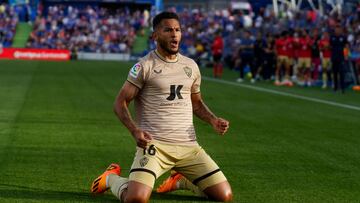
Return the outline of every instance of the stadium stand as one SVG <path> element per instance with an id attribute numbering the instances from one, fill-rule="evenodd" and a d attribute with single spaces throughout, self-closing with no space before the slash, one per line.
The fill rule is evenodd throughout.
<path id="1" fill-rule="evenodd" d="M 60 49 L 67 49 L 85 52 L 108 53 L 130 53 L 136 36 L 136 32 L 142 28 L 144 24 L 144 15 L 139 11 L 131 12 L 125 8 L 118 8 L 115 10 L 94 6 L 88 6 L 83 8 L 79 8 L 71 6 L 55 5 L 47 8 L 46 15 L 42 16 L 38 16 L 34 24 L 34 28 L 27 43 L 27 47 L 37 48 Z"/>
<path id="2" fill-rule="evenodd" d="M 16 27 L 18 22 L 18 17 L 13 7 L 11 7 L 4 3 L 0 5 L 0 47 L 4 47 L 4 48 L 13 46 L 12 45 L 13 39 L 15 35 L 16 31 Z"/>
<path id="3" fill-rule="evenodd" d="M 332 32 L 334 26 L 339 25 L 343 27 L 349 44 L 348 57 L 349 70 L 353 70 L 355 76 L 351 80 L 359 83 L 358 77 L 360 65 L 360 2 L 355 10 L 344 12 L 340 15 L 326 13 L 322 16 L 315 11 L 305 10 L 297 11 L 282 9 L 277 17 L 270 7 L 259 8 L 253 19 L 252 23 L 249 27 L 242 13 L 233 13 L 229 9 L 207 11 L 199 9 L 188 9 L 184 8 L 177 12 L 180 16 L 185 29 L 182 32 L 182 43 L 180 48 L 182 53 L 195 59 L 201 67 L 211 67 L 212 60 L 211 45 L 217 31 L 221 31 L 225 46 L 223 57 L 223 61 L 228 68 L 237 70 L 245 68 L 241 65 L 241 46 L 245 32 L 249 31 L 253 40 L 261 32 L 264 42 L 269 39 L 268 43 L 273 44 L 281 32 L 286 31 L 295 39 L 305 32 L 309 32 L 312 42 L 317 41 L 321 36 L 308 31 L 318 28 L 320 33 L 327 31 Z M 33 29 L 26 44 L 27 48 L 54 49 L 67 49 L 73 52 L 94 53 L 119 53 L 132 54 L 137 57 L 146 54 L 146 51 L 155 47 L 152 40 L 146 43 L 147 35 L 151 32 L 148 27 L 151 13 L 139 11 L 136 7 L 131 9 L 123 4 L 112 7 L 103 7 L 99 4 L 83 5 L 72 4 L 68 5 L 62 4 L 52 4 L 40 8 L 38 15 L 34 22 Z M 10 47 L 13 41 L 17 19 L 14 9 L 6 5 L 2 5 L 0 9 L 0 34 L 2 47 Z M 274 77 L 276 56 L 274 51 L 272 65 L 264 66 L 257 64 L 259 70 L 253 70 L 251 75 L 252 79 L 270 79 Z M 321 66 L 312 64 L 311 71 L 311 81 L 307 83 L 312 86 L 321 82 Z M 300 46 L 294 46 L 294 62 L 292 77 L 296 76 L 296 67 Z M 176 12 L 176 8 L 171 7 L 167 9 Z M 250 67 L 246 67 L 245 73 L 249 71 Z M 316 46 L 311 47 L 316 51 Z"/>
<path id="4" fill-rule="evenodd" d="M 359 52 L 360 24 L 360 2 L 356 11 L 345 12 L 340 16 L 336 14 L 320 16 L 318 12 L 307 10 L 301 10 L 298 12 L 287 10 L 280 12 L 279 16 L 275 16 L 272 10 L 268 8 L 261 8 L 254 18 L 254 24 L 250 27 L 246 27 L 244 19 L 241 14 L 235 15 L 231 14 L 228 10 L 206 11 L 202 11 L 197 9 L 190 10 L 184 9 L 179 13 L 186 28 L 183 31 L 183 44 L 181 48 L 182 53 L 196 59 L 201 66 L 210 66 L 211 60 L 211 43 L 215 36 L 216 31 L 221 30 L 225 45 L 225 49 L 223 55 L 223 59 L 228 67 L 239 69 L 241 65 L 241 61 L 239 57 L 241 50 L 239 48 L 245 32 L 250 31 L 252 40 L 258 33 L 262 33 L 265 42 L 265 36 L 271 35 L 275 40 L 281 32 L 288 31 L 295 38 L 299 37 L 301 33 L 306 32 L 310 34 L 313 43 L 322 36 L 313 34 L 311 30 L 318 29 L 320 33 L 327 31 L 331 33 L 337 24 L 343 27 L 350 46 L 349 66 L 359 67 L 359 60 L 360 56 Z M 312 85 L 316 84 L 321 78 L 319 73 L 320 69 L 312 65 L 311 72 L 312 81 L 307 84 Z M 294 58 L 296 63 L 300 46 L 295 46 L 294 49 L 295 54 Z M 259 71 L 259 78 L 266 78 L 263 73 L 268 70 Z M 271 75 L 274 75 L 275 68 L 271 67 Z M 170 11 L 175 11 L 175 8 L 169 8 Z M 352 67 L 347 67 L 348 72 Z M 154 45 L 149 46 L 154 48 Z M 316 45 L 316 43 L 311 44 Z"/>

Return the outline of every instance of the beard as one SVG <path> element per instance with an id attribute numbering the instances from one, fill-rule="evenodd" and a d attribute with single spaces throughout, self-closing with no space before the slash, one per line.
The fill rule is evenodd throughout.
<path id="1" fill-rule="evenodd" d="M 158 40 L 158 44 L 163 50 L 169 54 L 174 55 L 178 53 L 179 51 L 179 47 L 175 50 L 170 49 L 167 45 L 167 42 L 163 40 Z"/>

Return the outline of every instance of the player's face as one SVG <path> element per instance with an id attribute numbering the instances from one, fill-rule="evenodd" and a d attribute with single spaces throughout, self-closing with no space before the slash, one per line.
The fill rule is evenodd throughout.
<path id="1" fill-rule="evenodd" d="M 171 55 L 177 54 L 179 50 L 179 45 L 181 38 L 181 30 L 179 22 L 175 19 L 165 19 L 163 20 L 162 20 L 158 28 L 156 29 L 155 34 L 155 41 L 156 39 L 158 45 L 162 50 Z"/>

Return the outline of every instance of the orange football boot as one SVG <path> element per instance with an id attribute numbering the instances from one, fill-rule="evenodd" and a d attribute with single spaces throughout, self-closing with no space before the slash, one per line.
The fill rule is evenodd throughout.
<path id="1" fill-rule="evenodd" d="M 92 193 L 99 194 L 104 193 L 108 188 L 106 184 L 106 180 L 108 175 L 111 174 L 120 175 L 121 173 L 121 168 L 118 164 L 112 163 L 101 175 L 92 182 L 91 191 Z"/>
<path id="2" fill-rule="evenodd" d="M 183 175 L 179 174 L 181 173 L 175 172 L 177 173 L 172 174 L 156 189 L 157 193 L 165 193 L 173 191 L 177 189 L 176 187 L 176 183 L 182 178 L 183 178 Z"/>

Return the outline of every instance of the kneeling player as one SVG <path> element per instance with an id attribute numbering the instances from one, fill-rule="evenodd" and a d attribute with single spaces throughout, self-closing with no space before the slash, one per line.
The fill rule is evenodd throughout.
<path id="1" fill-rule="evenodd" d="M 154 32 L 153 37 L 157 42 L 157 49 L 152 51 L 131 68 L 127 80 L 120 91 L 115 103 L 115 112 L 118 117 L 131 133 L 137 144 L 137 149 L 134 161 L 131 167 L 129 178 L 120 177 L 120 167 L 116 164 L 112 164 L 104 173 L 94 180 L 90 190 L 94 193 L 103 193 L 109 188 L 116 197 L 124 202 L 147 202 L 150 197 L 155 180 L 164 173 L 172 169 L 182 174 L 178 180 L 183 176 L 185 183 L 178 182 L 182 186 L 205 195 L 212 200 L 221 201 L 232 201 L 232 190 L 226 178 L 215 162 L 210 158 L 197 142 L 193 122 L 193 114 L 212 125 L 215 131 L 222 135 L 226 132 L 230 123 L 224 119 L 215 116 L 203 102 L 200 91 L 201 76 L 198 66 L 193 60 L 178 53 L 181 34 L 179 19 L 176 13 L 164 12 L 157 15 L 153 21 Z M 129 103 L 135 99 L 136 123 L 132 120 L 128 107 Z"/>

